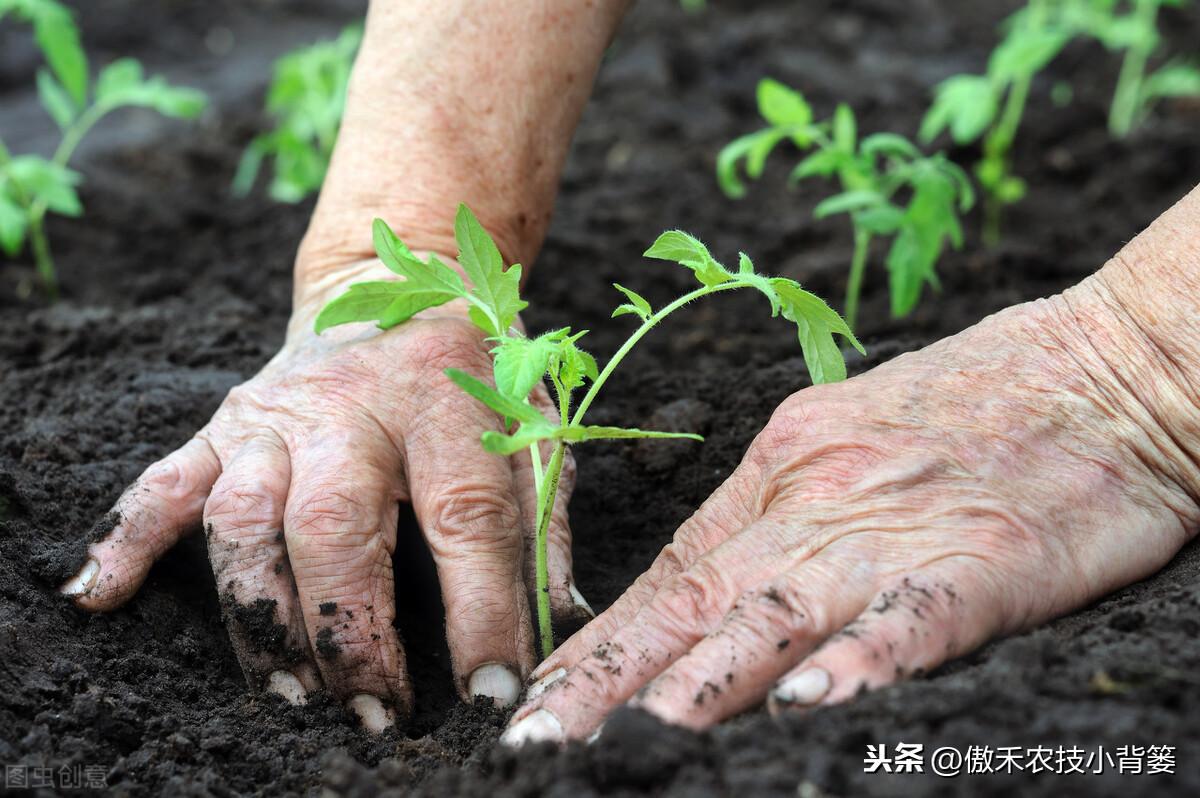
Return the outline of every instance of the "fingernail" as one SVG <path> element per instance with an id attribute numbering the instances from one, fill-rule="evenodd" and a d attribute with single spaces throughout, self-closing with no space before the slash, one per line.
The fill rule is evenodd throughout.
<path id="1" fill-rule="evenodd" d="M 508 666 L 496 663 L 490 663 L 478 667 L 471 675 L 468 681 L 468 690 L 472 698 L 481 697 L 492 697 L 497 707 L 507 707 L 515 703 L 520 693 L 521 687 L 520 680 L 515 671 Z"/>
<path id="2" fill-rule="evenodd" d="M 594 744 L 599 740 L 604 729 L 604 725 L 603 723 L 586 739 L 586 744 L 590 746 Z"/>
<path id="3" fill-rule="evenodd" d="M 575 605 L 585 611 L 590 617 L 595 618 L 596 614 L 573 582 L 568 585 L 569 593 Z"/>
<path id="4" fill-rule="evenodd" d="M 789 705 L 810 706 L 820 701 L 830 690 L 832 681 L 829 673 L 822 668 L 813 667 L 805 670 L 800 673 L 785 680 L 776 686 L 772 691 L 772 698 L 779 703 Z"/>
<path id="5" fill-rule="evenodd" d="M 544 693 L 547 688 L 566 674 L 566 669 L 561 667 L 552 671 L 542 678 L 531 685 L 526 692 L 526 702 L 532 701 Z"/>
<path id="6" fill-rule="evenodd" d="M 75 597 L 87 593 L 95 582 L 100 570 L 100 564 L 93 558 L 89 558 L 77 574 L 65 583 L 59 590 L 63 595 Z"/>
<path id="7" fill-rule="evenodd" d="M 510 747 L 519 747 L 528 743 L 551 742 L 559 743 L 563 742 L 565 737 L 563 727 L 554 714 L 544 709 L 539 709 L 524 718 L 505 732 L 500 738 L 501 743 Z"/>
<path id="8" fill-rule="evenodd" d="M 386 708 L 378 697 L 367 694 L 360 694 L 351 698 L 347 705 L 359 718 L 364 728 L 372 732 L 379 733 L 395 724 L 395 716 L 391 709 Z"/>
<path id="9" fill-rule="evenodd" d="M 278 694 L 290 703 L 297 706 L 307 704 L 307 695 L 299 679 L 293 674 L 287 671 L 277 670 L 269 675 L 265 686 L 266 690 Z"/>

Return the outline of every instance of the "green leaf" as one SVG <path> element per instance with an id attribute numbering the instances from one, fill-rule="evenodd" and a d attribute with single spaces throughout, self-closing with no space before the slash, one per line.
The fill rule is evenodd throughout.
<path id="1" fill-rule="evenodd" d="M 833 138 L 835 147 L 840 151 L 846 154 L 853 154 L 857 148 L 857 124 L 853 110 L 844 103 L 837 106 L 833 119 Z"/>
<path id="2" fill-rule="evenodd" d="M 865 351 L 841 316 L 817 296 L 803 289 L 794 281 L 783 278 L 774 278 L 772 284 L 779 297 L 783 307 L 782 316 L 796 324 L 803 355 L 813 383 L 818 384 L 839 381 L 846 378 L 846 367 L 841 351 L 833 338 L 834 334 L 842 335 L 859 351 L 865 354 Z"/>
<path id="3" fill-rule="evenodd" d="M 877 133 L 865 137 L 861 144 L 861 152 L 871 157 L 881 156 L 908 159 L 912 160 L 921 157 L 921 151 L 906 138 L 900 135 L 892 133 Z"/>
<path id="4" fill-rule="evenodd" d="M 747 191 L 739 173 L 739 164 L 744 159 L 746 175 L 752 179 L 758 179 L 762 175 L 767 158 L 773 149 L 790 134 L 786 129 L 768 128 L 738 138 L 723 148 L 717 156 L 717 173 L 718 183 L 724 193 L 731 198 L 739 199 L 745 196 Z"/>
<path id="5" fill-rule="evenodd" d="M 474 377 L 458 369 L 448 369 L 444 372 L 456 385 L 471 396 L 483 403 L 503 417 L 515 419 L 525 424 L 550 426 L 545 418 L 537 409 L 522 401 L 503 394 Z"/>
<path id="6" fill-rule="evenodd" d="M 527 449 L 532 445 L 543 440 L 552 440 L 555 436 L 556 428 L 543 420 L 542 424 L 523 423 L 514 434 L 504 434 L 493 431 L 487 431 L 482 434 L 481 441 L 483 448 L 490 453 L 507 456 Z"/>
<path id="7" fill-rule="evenodd" d="M 76 118 L 78 110 L 71 97 L 56 78 L 48 71 L 39 69 L 36 78 L 38 94 L 43 107 L 59 127 L 65 130 Z"/>
<path id="8" fill-rule="evenodd" d="M 8 165 L 8 175 L 34 200 L 43 202 L 49 210 L 62 215 L 76 217 L 82 215 L 83 207 L 74 188 L 83 180 L 80 174 L 38 156 L 25 155 L 14 157 Z"/>
<path id="9" fill-rule="evenodd" d="M 23 246 L 28 220 L 25 210 L 0 191 L 0 248 L 10 257 L 15 257 Z"/>
<path id="10" fill-rule="evenodd" d="M 630 302 L 619 306 L 613 311 L 612 318 L 629 313 L 639 316 L 644 322 L 652 315 L 653 310 L 649 302 L 639 294 L 614 282 L 614 287 L 628 298 Z"/>
<path id="11" fill-rule="evenodd" d="M 494 377 L 498 391 L 508 397 L 524 401 L 546 373 L 551 358 L 557 350 L 557 344 L 544 336 L 533 339 L 522 337 L 506 336 L 501 338 L 492 352 L 494 359 Z"/>
<path id="12" fill-rule="evenodd" d="M 56 3 L 36 3 L 33 21 L 35 38 L 54 74 L 65 89 L 77 108 L 83 107 L 87 102 L 88 72 L 87 59 L 80 40 L 78 29 L 69 10 Z"/>
<path id="13" fill-rule="evenodd" d="M 455 222 L 455 238 L 460 249 L 459 262 L 473 284 L 471 294 L 486 310 L 473 306 L 469 311 L 472 321 L 486 332 L 495 337 L 504 337 L 520 312 L 528 304 L 520 299 L 521 265 L 514 265 L 505 271 L 502 257 L 492 238 L 465 204 L 460 203 Z"/>
<path id="14" fill-rule="evenodd" d="M 856 190 L 841 193 L 827 199 L 818 204 L 814 210 L 814 217 L 820 219 L 836 214 L 860 211 L 886 202 L 885 198 L 879 192 L 871 190 Z"/>
<path id="15" fill-rule="evenodd" d="M 885 202 L 877 206 L 865 209 L 855 214 L 854 219 L 855 225 L 873 234 L 880 235 L 888 235 L 897 231 L 902 225 L 906 219 L 904 211 L 889 202 Z"/>
<path id="16" fill-rule="evenodd" d="M 596 380 L 598 373 L 598 366 L 593 356 L 578 347 L 575 343 L 588 331 L 584 331 L 564 338 L 560 341 L 557 352 L 552 360 L 551 368 L 556 369 L 559 381 L 565 390 L 570 391 L 583 385 L 584 379 Z"/>
<path id="17" fill-rule="evenodd" d="M 103 69 L 97 79 L 96 102 L 109 110 L 121 107 L 144 107 L 152 109 L 167 117 L 185 119 L 197 117 L 206 108 L 207 100 L 205 94 L 197 89 L 173 86 L 160 76 L 145 78 L 141 64 L 133 58 L 122 58 L 110 64 Z"/>
<path id="18" fill-rule="evenodd" d="M 765 120 L 774 126 L 804 127 L 812 123 L 812 109 L 803 95 L 780 82 L 770 78 L 764 78 L 758 84 L 756 93 L 759 112 Z"/>
<path id="19" fill-rule="evenodd" d="M 395 325 L 385 325 L 384 320 L 403 315 L 406 305 L 420 302 L 406 292 L 406 284 L 398 281 L 372 281 L 351 284 L 345 292 L 325 305 L 315 321 L 314 329 L 318 334 L 331 327 L 349 323 L 375 321 L 383 328 Z M 409 316 L 422 308 L 416 308 Z"/>
<path id="20" fill-rule="evenodd" d="M 803 159 L 792 171 L 788 182 L 795 183 L 813 176 L 829 177 L 837 173 L 848 160 L 847 155 L 840 151 L 828 148 L 819 150 Z"/>
<path id="21" fill-rule="evenodd" d="M 1183 97 L 1200 96 L 1200 67 L 1184 63 L 1173 63 L 1160 68 L 1147 78 L 1143 87 L 1141 101 L 1147 103 L 1160 99 Z"/>
<path id="22" fill-rule="evenodd" d="M 1059 54 L 1071 38 L 1070 32 L 1051 28 L 1035 29 L 1018 25 L 993 52 L 989 60 L 988 75 L 995 82 L 1010 82 L 1039 72 L 1055 57 Z"/>
<path id="23" fill-rule="evenodd" d="M 711 287 L 727 282 L 733 277 L 722 265 L 713 258 L 704 244 L 694 237 L 684 232 L 676 230 L 664 232 L 644 254 L 644 257 L 675 262 L 693 271 L 696 277 L 703 285 Z"/>
<path id="24" fill-rule="evenodd" d="M 603 426 L 574 426 L 556 430 L 553 437 L 570 442 L 578 442 L 592 440 L 638 439 L 684 439 L 698 441 L 705 440 L 702 436 L 692 433 L 649 431 L 632 428 L 626 428 Z"/>
<path id="25" fill-rule="evenodd" d="M 922 122 L 919 138 L 927 144 L 948 127 L 955 142 L 961 145 L 969 144 L 984 134 L 998 114 L 999 96 L 991 81 L 986 76 L 960 75 L 948 79 L 939 85 L 932 105 Z"/>

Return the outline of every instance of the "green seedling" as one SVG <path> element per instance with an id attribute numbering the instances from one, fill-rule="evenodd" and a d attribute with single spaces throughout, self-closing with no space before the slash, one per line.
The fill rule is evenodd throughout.
<path id="1" fill-rule="evenodd" d="M 848 106 L 839 104 L 831 120 L 815 122 L 812 107 L 800 93 L 772 79 L 763 79 L 757 89 L 758 110 L 770 126 L 731 142 L 719 155 L 717 169 L 720 186 L 732 198 L 746 195 L 739 169 L 755 180 L 763 173 L 768 155 L 781 143 L 789 142 L 801 151 L 811 151 L 791 172 L 792 183 L 812 178 L 836 178 L 842 191 L 817 205 L 813 214 L 818 218 L 844 213 L 849 216 L 855 234 L 843 314 L 851 329 L 856 326 L 863 279 L 873 240 L 879 236 L 893 239 L 886 260 L 892 314 L 899 318 L 913 311 L 926 284 L 939 287 L 935 268 L 948 240 L 956 249 L 963 244 L 959 214 L 972 208 L 975 194 L 965 173 L 940 153 L 927 157 L 907 139 L 894 133 L 878 133 L 859 139 L 855 115 Z"/>
<path id="2" fill-rule="evenodd" d="M 585 425 L 585 416 L 605 384 L 639 341 L 672 313 L 708 295 L 746 288 L 761 292 L 769 302 L 773 316 L 782 316 L 797 326 L 801 350 L 814 384 L 845 379 L 846 367 L 834 335 L 841 335 L 861 352 L 862 348 L 843 319 L 818 297 L 802 289 L 795 281 L 757 274 L 749 257 L 741 253 L 736 272 L 719 263 L 698 239 L 679 231 L 664 232 L 645 254 L 649 258 L 674 262 L 691 271 L 700 286 L 656 310 L 646 299 L 624 286 L 614 285 L 626 301 L 613 310 L 613 317 L 631 315 L 641 322 L 603 368 L 578 343 L 587 332 L 564 328 L 529 338 L 513 326 L 519 312 L 528 305 L 520 296 L 521 265 L 506 266 L 493 240 L 466 206 L 460 206 L 455 225 L 459 264 L 470 283 L 434 255 L 422 261 L 380 220 L 374 220 L 373 236 L 376 253 L 386 267 L 404 280 L 359 282 L 325 306 L 314 324 L 318 333 L 332 326 L 373 320 L 383 330 L 403 323 L 420 311 L 457 300 L 467 303 L 469 316 L 494 345 L 491 384 L 459 370 L 447 370 L 447 376 L 464 391 L 493 410 L 504 420 L 505 432 L 487 431 L 480 440 L 485 451 L 506 457 L 527 451 L 535 474 L 537 513 L 535 556 L 537 624 L 544 656 L 552 651 L 546 543 L 548 529 L 567 445 L 593 440 L 671 438 L 702 440 L 697 434 Z M 530 404 L 528 397 L 537 384 L 548 378 L 556 398 L 556 409 L 551 419 Z M 549 455 L 543 459 L 542 443 L 549 443 Z M 574 404 L 574 394 L 582 390 L 582 397 Z"/>
<path id="3" fill-rule="evenodd" d="M 252 189 L 265 159 L 273 159 L 273 172 L 268 193 L 280 202 L 298 202 L 320 187 L 325 176 L 341 122 L 352 65 L 362 38 L 362 26 L 349 26 L 334 40 L 317 43 L 285 55 L 275 64 L 273 80 L 268 90 L 266 112 L 276 120 L 274 129 L 255 138 L 244 153 L 235 176 L 233 187 L 235 194 L 245 195 Z"/>
<path id="4" fill-rule="evenodd" d="M 957 75 L 946 80 L 937 88 L 934 102 L 924 118 L 919 136 L 927 144 L 947 129 L 956 144 L 965 145 L 982 139 L 982 156 L 975 168 L 976 177 L 984 191 L 984 241 L 991 247 L 999 242 L 1003 208 L 1018 202 L 1026 195 L 1026 183 L 1012 172 L 1011 153 L 1034 79 L 1062 50 L 1078 31 L 1074 15 L 1067 4 L 1050 0 L 1029 0 L 1028 5 L 1008 18 L 1004 26 L 1005 37 L 991 55 L 985 75 Z"/>
<path id="5" fill-rule="evenodd" d="M 36 40 L 49 67 L 37 73 L 37 87 L 41 103 L 62 132 L 59 143 L 50 159 L 31 154 L 14 155 L 0 139 L 0 248 L 11 258 L 19 254 L 28 240 L 43 287 L 50 298 L 58 297 L 57 275 L 43 223 L 48 212 L 77 217 L 84 211 L 76 190 L 83 176 L 67 167 L 84 136 L 107 114 L 122 107 L 147 107 L 174 118 L 193 118 L 201 113 L 207 100 L 198 90 L 172 86 L 160 77 L 146 77 L 139 62 L 133 59 L 120 59 L 103 68 L 93 83 L 77 28 L 69 10 L 54 0 L 0 0 L 0 20 L 8 14 L 32 25 Z"/>
<path id="6" fill-rule="evenodd" d="M 1123 138 L 1128 136 L 1153 105 L 1160 100 L 1173 97 L 1200 96 L 1200 67 L 1181 61 L 1171 62 L 1153 71 L 1148 71 L 1149 61 L 1162 44 L 1162 37 L 1159 31 L 1159 13 L 1162 6 L 1183 7 L 1189 0 L 1074 0 L 1072 10 L 1080 30 L 1099 40 L 1112 51 L 1125 53 L 1110 109 L 1109 128 L 1114 137 Z"/>

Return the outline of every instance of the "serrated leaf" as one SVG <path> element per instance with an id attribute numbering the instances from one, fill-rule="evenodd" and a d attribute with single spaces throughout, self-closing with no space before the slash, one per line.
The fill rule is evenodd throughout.
<path id="1" fill-rule="evenodd" d="M 78 110 L 71 97 L 56 78 L 49 71 L 38 69 L 36 80 L 40 102 L 59 128 L 64 130 L 69 127 L 76 117 Z"/>
<path id="2" fill-rule="evenodd" d="M 528 305 L 520 297 L 521 265 L 513 265 L 505 271 L 502 257 L 492 238 L 465 204 L 460 204 L 455 219 L 455 237 L 460 250 L 459 262 L 472 282 L 471 293 L 487 310 L 472 306 L 470 313 L 472 321 L 492 336 L 504 337 L 519 313 Z"/>
<path id="3" fill-rule="evenodd" d="M 468 394 L 483 403 L 503 417 L 515 419 L 525 424 L 549 426 L 544 416 L 535 408 L 525 402 L 505 395 L 474 377 L 458 369 L 447 369 L 445 373 L 456 385 Z"/>
<path id="4" fill-rule="evenodd" d="M 841 193 L 824 200 L 816 206 L 813 213 L 814 217 L 820 219 L 836 214 L 860 211 L 886 202 L 885 198 L 876 191 L 868 190 L 855 190 Z"/>
<path id="5" fill-rule="evenodd" d="M 584 331 L 565 338 L 559 343 L 559 348 L 551 367 L 556 368 L 559 381 L 565 390 L 570 391 L 581 386 L 585 379 L 595 380 L 598 375 L 598 366 L 593 356 L 578 347 L 575 343 L 588 331 Z"/>
<path id="6" fill-rule="evenodd" d="M 800 127 L 809 125 L 812 121 L 812 108 L 802 95 L 779 81 L 769 78 L 764 78 L 758 83 L 756 92 L 758 109 L 763 118 L 774 126 Z"/>
<path id="7" fill-rule="evenodd" d="M 17 255 L 24 243 L 28 220 L 25 210 L 0 191 L 0 248 L 6 255 L 13 257 Z"/>
<path id="8" fill-rule="evenodd" d="M 506 336 L 501 338 L 492 352 L 494 359 L 494 377 L 498 391 L 512 398 L 524 401 L 546 373 L 551 358 L 557 348 L 555 343 L 543 337 L 532 339 L 522 337 Z"/>
<path id="9" fill-rule="evenodd" d="M 318 334 L 331 327 L 349 323 L 375 321 L 384 326 L 381 320 L 396 314 L 400 311 L 388 312 L 394 304 L 411 301 L 405 291 L 405 284 L 397 281 L 371 281 L 351 284 L 345 292 L 324 306 L 315 321 L 314 328 Z"/>
<path id="10" fill-rule="evenodd" d="M 843 336 L 859 351 L 865 354 L 865 351 L 841 316 L 817 296 L 803 289 L 793 281 L 776 277 L 771 283 L 780 298 L 783 316 L 796 324 L 803 355 L 813 383 L 818 384 L 839 381 L 846 378 L 846 367 L 841 351 L 834 339 L 835 334 Z"/>
<path id="11" fill-rule="evenodd" d="M 993 84 L 986 76 L 961 75 L 947 79 L 937 89 L 934 102 L 924 118 L 920 129 L 919 138 L 927 143 L 933 140 L 948 127 L 953 140 L 960 145 L 970 144 L 984 134 L 995 118 L 999 108 L 999 96 Z"/>
<path id="12" fill-rule="evenodd" d="M 382 219 L 374 219 L 372 231 L 373 243 L 377 255 L 389 270 L 404 277 L 411 291 L 418 291 L 432 295 L 441 294 L 446 296 L 439 304 L 458 298 L 466 297 L 467 291 L 459 274 L 432 255 L 425 262 L 418 259 Z"/>
<path id="13" fill-rule="evenodd" d="M 733 277 L 726 268 L 713 258 L 704 244 L 694 237 L 684 232 L 676 230 L 663 233 L 645 253 L 644 257 L 675 262 L 693 271 L 696 277 L 702 284 L 710 287 L 727 282 Z"/>
<path id="14" fill-rule="evenodd" d="M 613 313 L 611 317 L 627 314 L 638 315 L 643 321 L 648 319 L 653 313 L 652 307 L 648 301 L 639 294 L 615 282 L 613 286 L 631 301 L 627 304 L 620 305 Z"/>
<path id="15" fill-rule="evenodd" d="M 537 424 L 524 422 L 514 434 L 504 434 L 493 431 L 487 431 L 482 434 L 481 441 L 483 448 L 490 453 L 507 456 L 527 449 L 532 445 L 541 441 L 553 439 L 556 428 L 548 423 Z"/>

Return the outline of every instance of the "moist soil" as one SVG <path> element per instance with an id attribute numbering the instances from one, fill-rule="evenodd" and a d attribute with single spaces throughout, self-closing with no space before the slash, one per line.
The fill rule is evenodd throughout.
<path id="1" fill-rule="evenodd" d="M 199 124 L 151 128 L 147 116 L 128 115 L 114 146 L 84 152 L 86 218 L 50 222 L 66 294 L 54 307 L 17 294 L 33 273 L 26 259 L 0 267 L 0 764 L 100 766 L 114 794 L 221 795 L 322 792 L 328 795 L 1090 795 L 1200 795 L 1200 553 L 1190 545 L 1161 573 L 1038 630 L 990 645 L 927 676 L 811 715 L 778 721 L 757 709 L 702 735 L 669 728 L 637 712 L 616 715 L 595 745 L 506 751 L 494 746 L 506 715 L 458 703 L 452 692 L 438 599 L 410 518 L 401 529 L 399 620 L 418 692 L 416 715 L 405 729 L 370 738 L 332 699 L 319 695 L 302 709 L 248 691 L 227 638 L 201 535 L 167 554 L 125 609 L 98 617 L 75 611 L 53 589 L 79 562 L 84 539 L 112 527 L 106 512 L 127 483 L 203 425 L 229 388 L 253 374 L 279 346 L 289 309 L 291 259 L 311 209 L 227 193 L 240 149 L 263 122 L 257 112 L 263 80 L 226 80 L 242 30 L 272 31 L 281 47 L 290 31 L 336 28 L 361 11 L 352 4 L 108 0 L 84 7 L 85 38 L 99 59 L 133 53 L 183 79 L 194 71 L 215 94 L 215 107 Z M 708 12 L 688 16 L 669 0 L 645 0 L 632 13 L 607 57 L 567 166 L 554 223 L 529 288 L 531 329 L 591 328 L 590 348 L 604 356 L 619 343 L 628 323 L 608 320 L 617 280 L 659 301 L 683 291 L 688 275 L 638 256 L 664 227 L 687 227 L 727 259 L 746 248 L 762 269 L 798 279 L 813 291 L 840 301 L 851 243 L 845 220 L 813 221 L 816 185 L 790 191 L 784 178 L 795 155 L 779 153 L 744 201 L 724 199 L 712 179 L 720 145 L 755 127 L 754 84 L 768 74 L 803 89 L 823 115 L 842 100 L 859 110 L 861 130 L 915 133 L 931 85 L 954 72 L 980 69 L 1010 2 L 775 0 L 711 4 Z M 1072 46 L 1037 85 L 1014 159 L 1030 184 L 1029 198 L 1008 215 L 1004 243 L 991 251 L 978 245 L 979 217 L 969 218 L 970 241 L 940 266 L 943 288 L 906 320 L 889 319 L 879 252 L 867 282 L 860 329 L 870 355 L 849 359 L 852 374 L 961 330 L 1002 307 L 1058 292 L 1090 273 L 1200 179 L 1200 106 L 1165 104 L 1127 143 L 1110 142 L 1103 125 L 1117 65 L 1099 46 Z M 607 392 L 594 421 L 699 429 L 705 444 L 595 445 L 578 448 L 580 481 L 571 506 L 579 587 L 598 609 L 611 603 L 650 562 L 675 529 L 731 471 L 779 401 L 807 383 L 794 335 L 753 298 L 735 296 L 702 303 L 651 337 Z M 950 778 L 862 772 L 868 743 L 1007 747 L 1175 745 L 1177 774 L 1150 776 L 1014 774 Z M 0 133 L 29 105 L 35 55 L 8 29 L 0 35 Z M 1170 11 L 1167 30 L 1176 49 L 1200 42 L 1200 12 Z M 1064 108 L 1047 99 L 1058 81 L 1074 88 Z"/>

